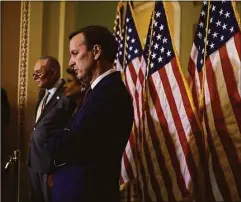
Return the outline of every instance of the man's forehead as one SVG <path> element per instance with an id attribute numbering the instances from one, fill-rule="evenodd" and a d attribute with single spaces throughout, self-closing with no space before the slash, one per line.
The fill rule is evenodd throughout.
<path id="1" fill-rule="evenodd" d="M 36 65 L 35 63 L 34 69 L 38 69 L 45 68 L 47 63 L 47 59 L 39 59 L 38 61 L 37 59 Z"/>
<path id="2" fill-rule="evenodd" d="M 70 45 L 74 46 L 78 46 L 84 44 L 85 40 L 84 34 L 82 33 L 80 33 L 76 35 L 71 39 L 70 44 Z"/>

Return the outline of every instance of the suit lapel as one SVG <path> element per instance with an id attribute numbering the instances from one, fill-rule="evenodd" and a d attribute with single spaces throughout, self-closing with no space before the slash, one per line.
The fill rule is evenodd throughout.
<path id="1" fill-rule="evenodd" d="M 52 107 L 56 105 L 56 104 L 60 99 L 62 95 L 63 97 L 63 93 L 64 89 L 63 86 L 65 83 L 66 82 L 62 79 L 61 78 L 61 83 L 54 94 L 53 95 L 45 107 L 37 122 L 36 123 L 36 124 L 49 112 Z"/>

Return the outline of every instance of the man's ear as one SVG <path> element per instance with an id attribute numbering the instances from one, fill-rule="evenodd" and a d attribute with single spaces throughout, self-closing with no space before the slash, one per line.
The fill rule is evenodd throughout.
<path id="1" fill-rule="evenodd" d="M 94 60 L 98 60 L 99 59 L 102 52 L 102 50 L 100 46 L 98 45 L 94 45 L 93 50 L 94 56 Z"/>
<path id="2" fill-rule="evenodd" d="M 52 77 L 54 77 L 54 78 L 58 76 L 58 72 L 57 74 L 56 70 L 52 69 L 48 70 L 50 71 Z"/>
<path id="3" fill-rule="evenodd" d="M 56 75 L 56 71 L 53 69 L 49 69 L 49 71 L 52 75 Z"/>

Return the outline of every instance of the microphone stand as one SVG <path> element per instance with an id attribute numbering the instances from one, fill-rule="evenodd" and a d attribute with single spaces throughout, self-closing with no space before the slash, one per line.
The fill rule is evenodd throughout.
<path id="1" fill-rule="evenodd" d="M 11 155 L 9 156 L 9 160 L 6 164 L 5 167 L 5 171 L 7 172 L 11 164 L 12 164 L 16 165 L 14 166 L 15 170 L 15 178 L 14 176 L 15 182 L 15 187 L 16 191 L 15 189 L 16 197 L 16 202 L 20 202 L 20 161 L 21 151 L 19 150 L 14 150 L 13 155 Z"/>

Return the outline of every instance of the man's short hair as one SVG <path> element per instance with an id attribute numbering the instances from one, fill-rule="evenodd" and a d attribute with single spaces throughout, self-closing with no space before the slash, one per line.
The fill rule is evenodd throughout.
<path id="1" fill-rule="evenodd" d="M 114 37 L 110 31 L 106 28 L 101 26 L 95 25 L 91 25 L 93 26 L 88 26 L 80 29 L 70 34 L 69 37 L 70 40 L 75 36 L 78 34 L 83 33 L 83 34 L 85 38 L 85 43 L 87 46 L 88 50 L 91 50 L 94 46 L 95 45 L 100 45 L 103 51 L 103 55 L 105 59 L 109 62 L 114 62 L 116 56 L 117 50 L 117 45 Z"/>
<path id="2" fill-rule="evenodd" d="M 54 69 L 56 72 L 60 73 L 60 65 L 57 59 L 51 56 L 40 56 L 39 59 L 42 60 L 47 60 L 47 64 L 50 69 Z"/>

